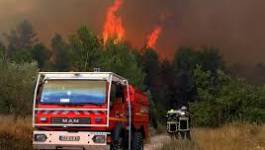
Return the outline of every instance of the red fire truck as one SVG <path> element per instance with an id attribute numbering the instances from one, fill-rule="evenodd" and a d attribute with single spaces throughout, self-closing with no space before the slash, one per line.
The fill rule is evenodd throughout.
<path id="1" fill-rule="evenodd" d="M 33 145 L 34 149 L 97 149 L 108 149 L 115 150 L 122 149 L 143 150 L 144 139 L 148 136 L 148 115 L 149 109 L 147 97 L 140 91 L 128 84 L 128 80 L 112 72 L 40 72 L 37 79 L 36 87 L 34 92 L 33 109 L 33 125 L 34 129 L 33 136 Z"/>

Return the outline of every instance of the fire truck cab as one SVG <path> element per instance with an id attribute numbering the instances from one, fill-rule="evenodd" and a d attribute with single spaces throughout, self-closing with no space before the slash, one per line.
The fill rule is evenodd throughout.
<path id="1" fill-rule="evenodd" d="M 109 149 L 113 150 L 124 149 L 140 150 L 143 149 L 144 140 L 148 135 L 148 114 L 149 110 L 147 97 L 140 91 L 129 85 L 128 80 L 112 72 L 40 72 L 37 79 L 36 87 L 34 92 L 33 109 L 33 149 L 83 149 L 87 150 L 94 149 Z"/>

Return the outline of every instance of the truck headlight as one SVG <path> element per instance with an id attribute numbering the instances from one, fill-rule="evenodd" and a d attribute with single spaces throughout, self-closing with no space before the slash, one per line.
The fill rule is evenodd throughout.
<path id="1" fill-rule="evenodd" d="M 47 136 L 44 134 L 35 134 L 34 137 L 34 141 L 41 142 L 45 142 L 47 140 Z"/>
<path id="2" fill-rule="evenodd" d="M 47 122 L 48 119 L 45 117 L 41 117 L 40 120 L 42 122 Z"/>
<path id="3" fill-rule="evenodd" d="M 104 135 L 96 135 L 92 138 L 94 143 L 105 143 L 106 141 L 106 136 Z"/>

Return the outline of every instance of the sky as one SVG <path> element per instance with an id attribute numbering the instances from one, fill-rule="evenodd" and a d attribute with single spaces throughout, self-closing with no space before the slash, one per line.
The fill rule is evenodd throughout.
<path id="1" fill-rule="evenodd" d="M 226 62 L 233 63 L 254 64 L 265 61 L 265 0 L 123 0 L 123 3 L 118 13 L 121 17 L 125 30 L 125 40 L 131 43 L 134 47 L 141 48 L 145 45 L 148 34 L 157 26 L 161 26 L 162 30 L 156 45 L 157 50 L 161 57 L 171 58 L 178 48 L 191 46 L 197 48 L 208 46 L 218 48 L 225 59 Z M 58 33 L 66 37 L 72 34 L 82 25 L 86 25 L 97 34 L 101 35 L 107 9 L 115 0 L 0 0 L 0 33 L 7 32 L 14 28 L 19 22 L 25 19 L 29 20 L 33 25 L 39 39 L 48 44 L 54 33 Z"/>

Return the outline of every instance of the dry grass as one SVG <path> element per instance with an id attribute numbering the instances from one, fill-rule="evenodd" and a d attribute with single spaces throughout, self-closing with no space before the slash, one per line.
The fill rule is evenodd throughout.
<path id="1" fill-rule="evenodd" d="M 167 142 L 162 148 L 162 150 L 265 150 L 265 125 L 262 126 L 246 124 L 238 123 L 226 125 L 224 127 L 213 129 L 199 128 L 192 130 L 192 141 L 175 140 Z"/>
<path id="2" fill-rule="evenodd" d="M 31 123 L 31 119 L 29 118 L 22 119 L 20 118 L 16 120 L 11 116 L 0 116 L 0 149 L 3 150 L 30 150 L 32 149 L 31 144 L 32 146 L 31 139 L 32 130 Z"/>

